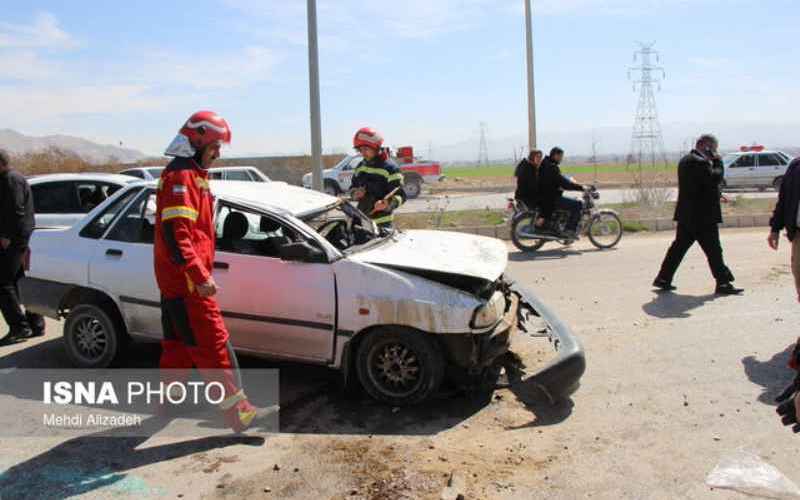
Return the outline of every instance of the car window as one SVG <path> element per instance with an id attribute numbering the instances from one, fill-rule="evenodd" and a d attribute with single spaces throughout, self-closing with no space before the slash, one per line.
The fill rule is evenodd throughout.
<path id="1" fill-rule="evenodd" d="M 156 168 L 151 168 L 147 169 L 147 171 L 154 179 L 158 179 L 164 169 L 163 167 L 160 167 Z"/>
<path id="2" fill-rule="evenodd" d="M 147 190 L 140 195 L 124 212 L 116 221 L 106 237 L 107 240 L 135 243 L 153 243 L 154 239 L 155 216 L 156 212 L 156 201 L 154 192 Z"/>
<path id="3" fill-rule="evenodd" d="M 256 171 L 249 169 L 247 169 L 247 171 L 254 182 L 266 182 L 265 177 L 260 171 Z"/>
<path id="4" fill-rule="evenodd" d="M 770 167 L 779 166 L 783 164 L 780 157 L 774 154 L 758 154 L 758 162 L 760 167 Z"/>
<path id="5" fill-rule="evenodd" d="M 100 239 L 113 222 L 121 210 L 124 209 L 134 196 L 141 192 L 141 188 L 133 188 L 122 194 L 115 200 L 90 223 L 81 230 L 80 236 L 93 239 Z"/>
<path id="6" fill-rule="evenodd" d="M 221 204 L 217 212 L 216 225 L 217 249 L 220 251 L 234 253 L 278 258 L 280 254 L 280 249 L 282 245 L 305 240 L 296 231 L 278 219 L 250 211 L 232 207 Z"/>
<path id="7" fill-rule="evenodd" d="M 144 179 L 145 177 L 144 173 L 142 171 L 138 170 L 128 170 L 120 172 L 121 175 L 126 175 L 139 178 L 140 179 Z"/>
<path id="8" fill-rule="evenodd" d="M 740 168 L 755 167 L 755 155 L 743 155 L 730 167 L 735 168 Z"/>
<path id="9" fill-rule="evenodd" d="M 222 171 L 210 171 L 209 174 L 209 178 L 213 180 L 220 180 L 224 177 Z"/>
<path id="10" fill-rule="evenodd" d="M 225 179 L 235 181 L 253 181 L 249 174 L 246 170 L 240 170 L 225 170 Z"/>
<path id="11" fill-rule="evenodd" d="M 352 170 L 353 170 L 358 167 L 358 165 L 362 162 L 363 158 L 360 156 L 354 156 L 345 166 L 344 164 L 343 170 L 347 171 Z"/>
<path id="12" fill-rule="evenodd" d="M 78 182 L 76 185 L 80 206 L 80 213 L 88 213 L 103 202 L 119 188 L 116 186 L 105 183 L 91 182 Z"/>
<path id="13" fill-rule="evenodd" d="M 31 187 L 34 200 L 34 209 L 35 213 L 44 214 L 56 214 L 81 213 L 74 182 L 51 182 L 47 183 L 37 184 Z"/>

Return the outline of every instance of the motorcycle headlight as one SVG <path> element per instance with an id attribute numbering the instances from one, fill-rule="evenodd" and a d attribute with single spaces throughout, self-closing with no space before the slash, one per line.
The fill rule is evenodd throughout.
<path id="1" fill-rule="evenodd" d="M 470 326 L 474 329 L 484 329 L 492 327 L 498 323 L 502 318 L 505 311 L 506 301 L 504 295 L 499 291 L 494 293 L 488 302 L 476 308 Z"/>

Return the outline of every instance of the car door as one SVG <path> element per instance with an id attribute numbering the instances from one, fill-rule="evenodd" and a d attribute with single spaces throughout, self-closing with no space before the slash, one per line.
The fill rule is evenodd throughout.
<path id="1" fill-rule="evenodd" d="M 319 363 L 332 362 L 335 325 L 336 291 L 332 266 L 326 263 L 292 262 L 281 260 L 278 254 L 281 244 L 291 241 L 309 241 L 281 217 L 268 215 L 221 202 L 217 214 L 217 250 L 215 262 L 214 277 L 220 288 L 218 298 L 226 323 L 238 347 L 273 356 Z M 248 222 L 237 226 L 247 234 L 231 232 L 232 220 L 244 216 Z"/>
<path id="2" fill-rule="evenodd" d="M 90 261 L 89 272 L 89 282 L 91 286 L 107 292 L 111 296 L 118 297 L 122 314 L 125 318 L 130 333 L 156 339 L 162 337 L 162 329 L 160 319 L 160 296 L 155 279 L 153 267 L 153 241 L 156 205 L 154 189 L 144 189 L 125 209 L 98 243 Z"/>
<path id="3" fill-rule="evenodd" d="M 337 174 L 337 180 L 340 186 L 343 191 L 349 191 L 351 187 L 353 175 L 355 170 L 362 161 L 362 156 L 353 156 L 344 163 Z"/>
<path id="4" fill-rule="evenodd" d="M 83 218 L 85 214 L 80 211 L 78 195 L 75 181 L 57 181 L 33 184 L 31 188 L 34 201 L 35 222 L 36 228 L 59 227 L 70 227 Z"/>
<path id="5" fill-rule="evenodd" d="M 757 155 L 758 157 L 758 166 L 757 170 L 759 174 L 759 181 L 761 186 L 772 186 L 775 179 L 783 175 L 786 168 L 782 158 L 776 154 L 772 153 L 761 153 Z"/>
<path id="6" fill-rule="evenodd" d="M 756 185 L 755 179 L 757 174 L 756 170 L 755 155 L 751 154 L 745 154 L 740 156 L 737 160 L 730 165 L 726 172 L 725 177 L 727 185 L 731 187 L 750 187 Z"/>

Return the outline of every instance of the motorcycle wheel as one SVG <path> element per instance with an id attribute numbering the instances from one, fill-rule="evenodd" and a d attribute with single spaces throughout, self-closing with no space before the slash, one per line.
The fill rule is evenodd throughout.
<path id="1" fill-rule="evenodd" d="M 523 212 L 515 217 L 512 221 L 511 230 L 511 236 L 513 244 L 521 251 L 530 253 L 535 252 L 541 248 L 547 242 L 544 239 L 532 238 L 519 234 L 519 232 L 535 225 L 534 215 L 528 212 Z"/>
<path id="2" fill-rule="evenodd" d="M 623 228 L 622 221 L 616 213 L 609 211 L 601 211 L 594 215 L 587 231 L 589 239 L 593 245 L 599 249 L 610 249 L 617 245 L 621 239 L 623 232 Z"/>

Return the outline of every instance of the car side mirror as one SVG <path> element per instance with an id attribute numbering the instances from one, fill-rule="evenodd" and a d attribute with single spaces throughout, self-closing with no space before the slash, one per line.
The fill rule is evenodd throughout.
<path id="1" fill-rule="evenodd" d="M 281 260 L 292 262 L 321 263 L 326 262 L 326 256 L 321 250 L 313 246 L 307 242 L 301 242 L 297 243 L 291 243 L 280 246 L 280 256 Z"/>

